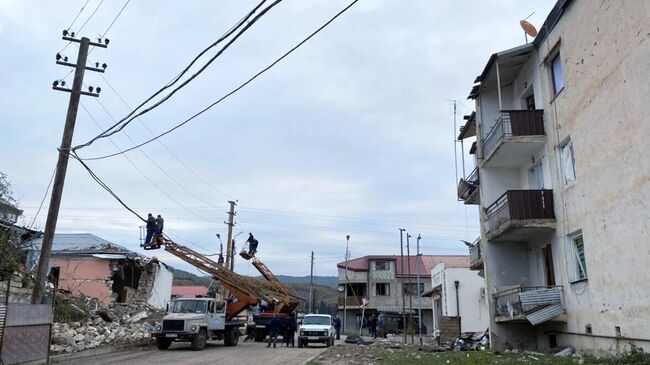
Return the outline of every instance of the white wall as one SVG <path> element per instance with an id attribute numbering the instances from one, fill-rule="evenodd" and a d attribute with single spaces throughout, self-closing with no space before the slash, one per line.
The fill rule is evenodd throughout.
<path id="1" fill-rule="evenodd" d="M 154 281 L 150 297 L 147 303 L 156 308 L 164 310 L 171 298 L 173 277 L 172 271 L 167 270 L 164 264 L 160 263 L 156 268 Z"/>
<path id="2" fill-rule="evenodd" d="M 468 268 L 446 268 L 443 262 L 432 268 L 432 284 L 436 286 L 434 278 L 442 278 L 441 300 L 443 316 L 456 316 L 457 313 L 455 281 L 459 281 L 459 287 L 458 291 L 459 301 L 459 307 L 461 319 L 461 332 L 483 332 L 489 327 L 489 314 L 486 299 L 481 293 L 483 288 L 485 288 L 485 280 L 479 276 L 477 271 L 473 271 Z"/>

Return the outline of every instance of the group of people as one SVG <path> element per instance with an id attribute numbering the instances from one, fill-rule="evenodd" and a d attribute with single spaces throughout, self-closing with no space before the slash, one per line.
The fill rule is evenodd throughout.
<path id="1" fill-rule="evenodd" d="M 149 213 L 146 223 L 146 235 L 144 245 L 149 245 L 154 238 L 162 235 L 164 226 L 164 219 L 158 214 L 156 218 L 151 214 L 153 213 Z"/>
<path id="2" fill-rule="evenodd" d="M 378 337 L 385 338 L 385 323 L 384 316 L 381 314 L 377 315 L 371 315 L 365 318 L 362 323 L 358 323 L 357 326 L 361 325 L 363 327 L 368 328 L 369 335 L 375 339 Z M 336 340 L 340 339 L 341 327 L 341 321 L 338 317 L 334 316 L 333 321 L 336 333 Z M 358 318 L 358 322 L 361 322 L 360 318 Z"/>
<path id="3" fill-rule="evenodd" d="M 271 347 L 272 344 L 275 349 L 278 336 L 282 335 L 283 337 L 285 347 L 295 347 L 295 334 L 297 330 L 297 323 L 295 313 L 291 312 L 284 322 L 276 313 L 269 324 L 269 334 L 267 348 Z"/>

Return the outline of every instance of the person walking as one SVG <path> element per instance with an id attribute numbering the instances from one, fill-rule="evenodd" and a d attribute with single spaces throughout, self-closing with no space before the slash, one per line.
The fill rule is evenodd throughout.
<path id="1" fill-rule="evenodd" d="M 335 317 L 334 320 L 334 325 L 336 333 L 336 339 L 339 340 L 340 340 L 341 322 L 341 320 L 337 317 Z"/>
<path id="2" fill-rule="evenodd" d="M 149 245 L 151 242 L 151 240 L 156 232 L 157 229 L 156 224 L 156 220 L 150 212 L 148 216 L 146 223 L 146 235 L 144 245 Z"/>
<path id="3" fill-rule="evenodd" d="M 282 320 L 276 315 L 278 314 L 275 314 L 270 322 L 269 327 L 270 327 L 267 348 L 271 348 L 270 347 L 272 343 L 274 348 L 276 347 L 277 339 L 278 336 L 283 326 Z"/>
<path id="4" fill-rule="evenodd" d="M 385 324 L 383 315 L 379 315 L 378 320 L 377 326 L 379 331 L 379 337 L 384 338 L 385 338 Z"/>

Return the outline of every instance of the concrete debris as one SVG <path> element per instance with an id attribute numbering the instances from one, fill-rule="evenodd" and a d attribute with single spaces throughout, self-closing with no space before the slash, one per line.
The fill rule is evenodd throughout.
<path id="1" fill-rule="evenodd" d="M 571 347 L 567 347 L 562 350 L 554 354 L 554 356 L 559 357 L 564 357 L 572 355 L 573 351 L 573 350 Z"/>
<path id="2" fill-rule="evenodd" d="M 154 323 L 160 320 L 165 313 L 151 307 L 144 301 L 127 303 L 112 303 L 106 308 L 92 306 L 76 306 L 84 311 L 80 320 L 67 322 L 54 322 L 52 326 L 51 344 L 50 348 L 53 353 L 71 353 L 104 346 L 135 344 L 152 344 L 153 340 L 150 336 Z M 73 299 L 78 302 L 90 302 L 89 298 L 77 297 Z"/>

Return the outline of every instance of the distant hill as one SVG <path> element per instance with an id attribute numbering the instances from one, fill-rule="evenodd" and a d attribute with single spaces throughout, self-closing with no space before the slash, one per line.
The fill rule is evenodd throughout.
<path id="1" fill-rule="evenodd" d="M 333 276 L 314 276 L 314 311 L 321 313 L 335 313 L 338 295 L 337 286 L 337 277 Z M 209 287 L 212 281 L 211 276 L 199 276 L 182 270 L 170 268 L 173 273 L 173 285 L 185 286 L 196 285 L 201 285 Z M 309 286 L 310 276 L 297 277 L 282 275 L 277 275 L 279 280 L 295 291 L 296 295 L 306 300 L 309 296 Z M 256 278 L 260 279 L 263 277 L 259 276 Z"/>

